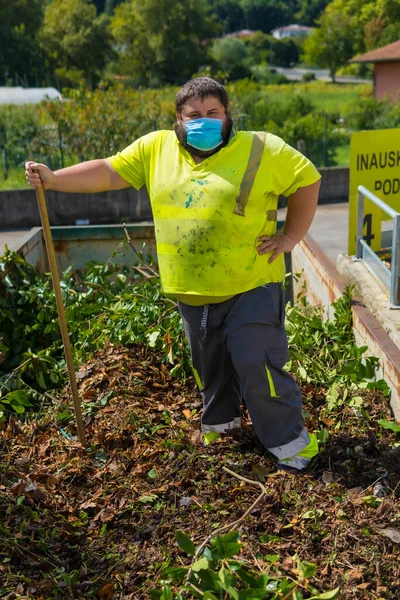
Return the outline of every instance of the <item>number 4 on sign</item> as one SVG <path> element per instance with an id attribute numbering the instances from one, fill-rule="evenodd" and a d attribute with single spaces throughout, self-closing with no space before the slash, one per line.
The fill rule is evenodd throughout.
<path id="1" fill-rule="evenodd" d="M 374 241 L 375 237 L 375 236 L 372 232 L 372 215 L 370 212 L 369 214 L 365 214 L 363 221 L 363 225 L 366 230 L 364 236 L 363 234 L 363 238 L 370 247 L 373 239 Z"/>
<path id="2" fill-rule="evenodd" d="M 377 251 L 381 249 L 381 211 L 378 207 L 375 212 L 374 207 L 370 211 L 365 214 L 363 218 L 363 239 L 366 243 L 372 250 Z"/>

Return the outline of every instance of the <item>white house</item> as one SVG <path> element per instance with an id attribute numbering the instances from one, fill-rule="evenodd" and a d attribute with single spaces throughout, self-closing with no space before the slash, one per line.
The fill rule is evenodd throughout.
<path id="1" fill-rule="evenodd" d="M 271 31 L 271 33 L 275 38 L 280 39 L 288 37 L 291 38 L 306 36 L 313 30 L 313 28 L 297 24 L 289 25 L 277 28 Z"/>

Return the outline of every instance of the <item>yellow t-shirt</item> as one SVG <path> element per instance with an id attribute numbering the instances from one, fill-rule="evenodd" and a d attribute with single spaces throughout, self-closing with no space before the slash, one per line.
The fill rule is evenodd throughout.
<path id="1" fill-rule="evenodd" d="M 238 131 L 224 148 L 198 164 L 177 140 L 175 132 L 162 130 L 151 133 L 140 138 L 121 152 L 108 159 L 117 173 L 137 189 L 146 185 L 150 198 L 154 220 L 160 276 L 163 290 L 166 294 L 177 296 L 184 302 L 192 296 L 198 297 L 198 303 L 214 302 L 271 282 L 283 281 L 284 275 L 284 259 L 282 254 L 272 264 L 268 263 L 269 254 L 259 255 L 257 249 L 259 236 L 275 234 L 277 221 L 268 221 L 268 212 L 276 209 L 279 195 L 291 196 L 299 187 L 310 185 L 320 179 L 320 174 L 308 159 L 276 136 L 267 133 L 262 159 L 251 190 L 244 216 L 234 213 L 236 199 L 249 159 L 254 132 Z"/>

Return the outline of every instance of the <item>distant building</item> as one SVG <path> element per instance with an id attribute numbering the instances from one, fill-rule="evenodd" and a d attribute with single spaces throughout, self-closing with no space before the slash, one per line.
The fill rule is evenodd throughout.
<path id="1" fill-rule="evenodd" d="M 385 46 L 355 57 L 348 62 L 353 63 L 374 63 L 374 92 L 375 96 L 379 101 L 386 97 L 393 102 L 400 101 L 400 40 Z"/>
<path id="2" fill-rule="evenodd" d="M 256 32 L 252 30 L 244 29 L 238 31 L 226 34 L 222 37 L 234 37 L 242 39 L 249 39 L 253 37 Z"/>
<path id="3" fill-rule="evenodd" d="M 61 99 L 61 93 L 56 89 L 52 87 L 42 88 L 5 87 L 0 87 L 0 104 L 19 104 L 17 105 L 39 103 L 43 100 L 48 99 Z"/>
<path id="4" fill-rule="evenodd" d="M 289 38 L 294 38 L 298 37 L 307 36 L 313 29 L 313 28 L 297 24 L 293 24 L 277 28 L 271 31 L 271 33 L 276 39 Z"/>

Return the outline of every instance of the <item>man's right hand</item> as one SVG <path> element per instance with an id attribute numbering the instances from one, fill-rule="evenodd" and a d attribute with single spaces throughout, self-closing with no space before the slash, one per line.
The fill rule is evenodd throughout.
<path id="1" fill-rule="evenodd" d="M 25 163 L 26 172 L 25 170 L 25 176 L 28 184 L 35 188 L 39 188 L 42 184 L 44 189 L 52 189 L 52 185 L 55 181 L 55 176 L 53 172 L 50 168 L 43 164 L 37 163 L 33 161 L 29 161 Z"/>

